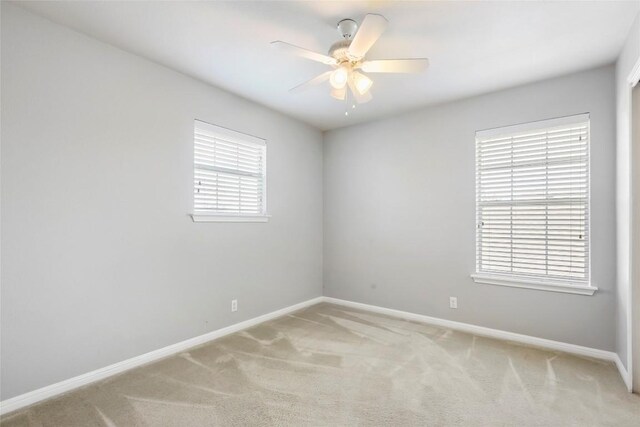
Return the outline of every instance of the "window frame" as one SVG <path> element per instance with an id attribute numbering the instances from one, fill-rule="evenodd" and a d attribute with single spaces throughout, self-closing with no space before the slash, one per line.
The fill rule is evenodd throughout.
<path id="1" fill-rule="evenodd" d="M 267 141 L 261 138 L 195 119 L 194 124 L 192 138 L 193 149 L 192 172 L 192 195 L 191 206 L 192 212 L 190 215 L 194 222 L 267 222 L 271 216 L 267 214 Z M 236 142 L 242 144 L 251 144 L 263 147 L 262 168 L 262 198 L 261 213 L 251 213 L 245 214 L 238 212 L 213 211 L 209 213 L 196 212 L 195 205 L 195 185 L 197 169 L 195 159 L 195 133 L 199 129 L 229 142 Z"/>
<path id="2" fill-rule="evenodd" d="M 539 290 L 584 295 L 593 295 L 597 290 L 592 281 L 591 261 L 592 257 L 591 238 L 591 136 L 591 125 L 589 113 L 575 115 L 531 122 L 479 131 L 475 133 L 475 142 L 476 160 L 475 165 L 476 177 L 475 194 L 476 192 L 475 231 L 476 240 L 475 253 L 476 260 L 475 271 L 470 277 L 477 283 Z M 478 147 L 481 140 L 501 136 L 507 137 L 530 131 L 543 130 L 561 126 L 566 126 L 586 122 L 588 130 L 586 173 L 587 187 L 586 212 L 587 222 L 586 226 L 587 234 L 586 280 L 579 280 L 563 279 L 555 277 L 539 276 L 515 273 L 504 273 L 481 270 L 478 258 L 481 233 L 478 224 L 481 206 L 480 199 L 479 170 L 481 166 L 478 157 Z"/>

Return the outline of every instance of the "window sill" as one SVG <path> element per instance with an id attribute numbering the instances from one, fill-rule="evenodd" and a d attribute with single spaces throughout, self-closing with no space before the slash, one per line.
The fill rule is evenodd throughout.
<path id="1" fill-rule="evenodd" d="M 551 280 L 540 279 L 511 276 L 496 274 L 476 273 L 470 275 L 476 283 L 513 287 L 574 294 L 585 295 L 592 295 L 597 291 L 597 287 L 569 281 Z"/>
<path id="2" fill-rule="evenodd" d="M 270 215 L 235 215 L 237 216 L 229 215 L 203 215 L 189 214 L 194 222 L 237 222 L 235 223 L 244 222 L 268 222 Z"/>

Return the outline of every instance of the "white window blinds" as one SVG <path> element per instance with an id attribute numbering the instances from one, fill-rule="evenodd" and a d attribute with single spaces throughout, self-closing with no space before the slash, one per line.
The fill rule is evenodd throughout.
<path id="1" fill-rule="evenodd" d="M 486 273 L 574 282 L 587 287 L 589 280 L 589 149 L 590 131 L 588 114 L 574 116 L 480 132 L 476 133 L 476 174 L 477 232 L 476 257 L 477 273 Z"/>
<path id="2" fill-rule="evenodd" d="M 266 190 L 266 143 L 262 139 L 199 121 L 195 121 L 194 132 L 194 215 L 252 216 L 264 215 L 266 210 L 265 196 Z"/>

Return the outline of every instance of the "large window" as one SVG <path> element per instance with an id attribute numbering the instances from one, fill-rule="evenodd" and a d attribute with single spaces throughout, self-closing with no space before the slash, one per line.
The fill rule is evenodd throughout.
<path id="1" fill-rule="evenodd" d="M 195 121 L 194 132 L 194 196 L 193 217 L 194 221 L 266 221 L 266 142 L 262 139 L 199 121 Z"/>
<path id="2" fill-rule="evenodd" d="M 589 257 L 589 158 L 590 126 L 588 114 L 476 132 L 476 272 L 473 276 L 477 282 L 586 294 L 592 294 L 597 289 L 590 284 Z"/>

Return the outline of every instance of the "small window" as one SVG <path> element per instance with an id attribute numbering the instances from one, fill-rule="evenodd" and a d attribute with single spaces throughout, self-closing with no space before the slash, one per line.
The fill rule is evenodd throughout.
<path id="1" fill-rule="evenodd" d="M 592 295 L 597 288 L 591 286 L 589 266 L 589 159 L 590 125 L 588 114 L 476 132 L 476 272 L 473 276 L 477 282 Z"/>
<path id="2" fill-rule="evenodd" d="M 195 121 L 194 132 L 194 196 L 193 217 L 194 221 L 266 221 L 266 142 L 262 139 L 199 121 Z"/>

